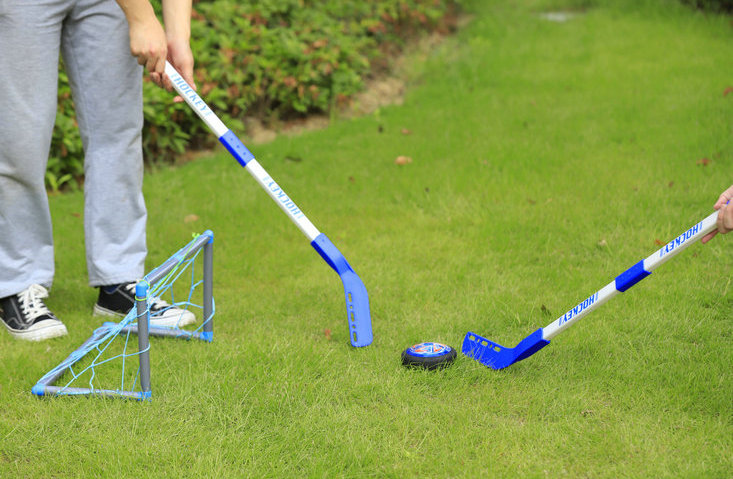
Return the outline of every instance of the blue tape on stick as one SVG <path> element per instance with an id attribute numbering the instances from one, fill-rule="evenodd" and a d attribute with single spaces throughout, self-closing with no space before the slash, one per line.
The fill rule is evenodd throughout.
<path id="1" fill-rule="evenodd" d="M 325 234 L 321 233 L 311 242 L 312 246 L 327 263 L 340 275 L 348 271 L 353 271 L 353 270 L 340 251 L 335 246 Z"/>
<path id="2" fill-rule="evenodd" d="M 615 282 L 616 289 L 621 292 L 624 292 L 646 277 L 652 274 L 644 269 L 643 259 L 616 277 Z"/>
<path id="3" fill-rule="evenodd" d="M 248 162 L 255 158 L 254 156 L 231 130 L 228 131 L 218 139 L 244 168 Z"/>

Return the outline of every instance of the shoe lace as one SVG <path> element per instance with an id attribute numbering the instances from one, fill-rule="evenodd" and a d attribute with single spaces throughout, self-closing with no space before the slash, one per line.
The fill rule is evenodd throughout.
<path id="1" fill-rule="evenodd" d="M 164 300 L 155 296 L 149 296 L 148 301 L 149 299 L 150 309 L 153 311 L 158 311 L 172 307 L 171 304 Z M 136 283 L 129 283 L 124 286 L 126 290 L 134 296 L 136 296 Z"/>
<path id="2" fill-rule="evenodd" d="M 46 288 L 37 284 L 33 284 L 25 290 L 18 294 L 19 304 L 24 315 L 30 318 L 36 318 L 45 314 L 51 315 L 50 311 L 44 303 L 43 299 L 48 297 L 48 292 Z"/>

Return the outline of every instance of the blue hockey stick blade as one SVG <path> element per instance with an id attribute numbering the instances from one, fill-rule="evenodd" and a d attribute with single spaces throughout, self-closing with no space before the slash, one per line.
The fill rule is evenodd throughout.
<path id="1" fill-rule="evenodd" d="M 368 295 L 365 285 L 349 264 L 341 253 L 325 235 L 321 233 L 310 243 L 321 256 L 339 275 L 342 281 L 344 289 L 351 345 L 355 347 L 361 347 L 370 345 L 373 339 Z"/>
<path id="2" fill-rule="evenodd" d="M 543 339 L 542 328 L 540 328 L 524 339 L 515 348 L 508 348 L 480 336 L 472 332 L 468 332 L 465 337 L 462 346 L 462 353 L 467 356 L 493 369 L 503 369 L 532 355 L 550 343 L 550 341 Z"/>

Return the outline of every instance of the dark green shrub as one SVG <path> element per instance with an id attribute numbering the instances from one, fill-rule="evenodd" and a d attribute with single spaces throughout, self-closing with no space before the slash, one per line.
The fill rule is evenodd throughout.
<path id="1" fill-rule="evenodd" d="M 195 73 L 199 92 L 228 126 L 240 133 L 244 130 L 242 119 L 245 115 L 258 117 L 265 121 L 290 118 L 328 110 L 347 102 L 364 87 L 365 79 L 376 70 L 384 68 L 390 55 L 398 51 L 407 39 L 421 33 L 451 30 L 458 0 L 256 0 L 244 2 L 240 0 L 194 1 L 191 43 L 196 62 Z M 147 162 L 171 161 L 185 151 L 210 145 L 213 139 L 201 122 L 184 105 L 172 103 L 173 95 L 146 81 L 144 85 L 145 104 L 144 151 Z M 47 179 L 48 186 L 53 189 L 77 185 L 83 175 L 81 147 L 76 130 L 68 83 L 62 74 L 59 84 L 59 112 L 53 139 Z"/>
<path id="2" fill-rule="evenodd" d="M 59 76 L 58 102 L 56 122 L 54 128 L 46 175 L 46 184 L 49 189 L 55 191 L 65 187 L 76 188 L 83 176 L 83 154 L 81 141 L 74 112 L 74 108 L 68 79 L 62 67 L 60 67 Z"/>
<path id="3" fill-rule="evenodd" d="M 733 0 L 682 0 L 683 3 L 687 4 L 699 9 L 708 11 L 717 12 L 724 12 L 733 13 Z"/>

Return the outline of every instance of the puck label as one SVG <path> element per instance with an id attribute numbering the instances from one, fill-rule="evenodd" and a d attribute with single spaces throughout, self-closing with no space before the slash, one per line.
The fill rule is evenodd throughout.
<path id="1" fill-rule="evenodd" d="M 435 357 L 450 353 L 452 349 L 450 346 L 439 343 L 431 342 L 424 342 L 426 343 L 421 343 L 408 348 L 407 352 L 411 355 L 421 357 Z"/>

